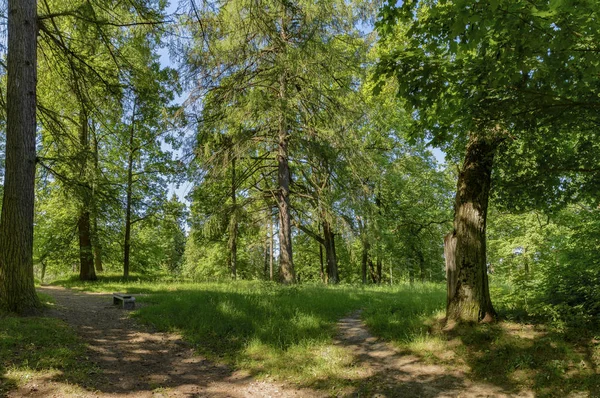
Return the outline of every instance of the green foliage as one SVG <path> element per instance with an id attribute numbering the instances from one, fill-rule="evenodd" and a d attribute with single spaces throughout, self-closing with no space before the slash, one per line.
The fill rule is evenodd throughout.
<path id="1" fill-rule="evenodd" d="M 522 214 L 497 214 L 490 225 L 489 248 L 490 269 L 494 280 L 505 284 L 506 288 L 496 293 L 498 303 L 507 310 L 509 316 L 531 317 L 546 321 L 563 328 L 568 326 L 586 328 L 600 324 L 600 308 L 598 304 L 598 292 L 600 288 L 600 265 L 597 260 L 599 247 L 597 236 L 599 221 L 597 209 L 592 209 L 582 205 L 568 207 L 557 213 L 548 216 L 533 212 Z"/>

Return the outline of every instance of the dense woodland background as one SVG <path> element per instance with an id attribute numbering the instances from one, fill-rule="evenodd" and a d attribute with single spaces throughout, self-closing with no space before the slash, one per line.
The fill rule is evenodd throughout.
<path id="1" fill-rule="evenodd" d="M 460 229 L 460 199 L 471 191 L 480 205 L 477 261 L 481 281 L 489 277 L 493 298 L 519 315 L 585 325 L 600 320 L 600 201 L 599 78 L 600 6 L 594 0 L 510 1 L 417 1 L 400 4 L 374 1 L 192 0 L 170 5 L 162 0 L 38 0 L 36 177 L 33 264 L 36 279 L 46 281 L 77 272 L 82 280 L 94 280 L 104 272 L 149 274 L 160 273 L 194 281 L 273 280 L 288 283 L 342 283 L 385 284 L 445 280 L 444 236 Z M 1 131 L 7 130 L 6 41 L 2 59 Z M 488 180 L 467 179 L 473 155 L 487 168 Z M 10 16 L 3 1 L 3 22 Z M 9 152 L 2 133 L 0 147 Z"/>

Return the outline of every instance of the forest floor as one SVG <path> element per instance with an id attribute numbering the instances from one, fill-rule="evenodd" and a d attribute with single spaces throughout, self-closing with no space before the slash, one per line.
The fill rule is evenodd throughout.
<path id="1" fill-rule="evenodd" d="M 287 377 L 285 371 L 303 360 L 301 355 L 295 357 L 292 350 L 280 365 L 263 364 L 264 352 L 259 351 L 253 361 L 233 362 L 200 354 L 204 340 L 190 340 L 191 335 L 182 329 L 186 336 L 158 331 L 145 320 L 142 324 L 130 316 L 130 312 L 113 306 L 111 294 L 79 291 L 57 286 L 46 286 L 39 289 L 42 294 L 51 297 L 52 304 L 46 315 L 63 324 L 65 329 L 52 325 L 44 331 L 32 330 L 39 335 L 53 332 L 65 335 L 74 330 L 82 347 L 79 353 L 76 343 L 70 343 L 73 354 L 55 351 L 45 355 L 43 344 L 32 345 L 41 357 L 52 356 L 70 358 L 67 366 L 45 366 L 41 371 L 3 370 L 0 362 L 0 396 L 15 397 L 307 397 L 525 397 L 542 396 L 595 397 L 600 380 L 600 373 L 595 365 L 600 349 L 586 356 L 574 355 L 557 338 L 531 325 L 508 323 L 487 330 L 479 329 L 444 333 L 441 337 L 427 337 L 410 345 L 391 344 L 373 336 L 361 319 L 371 316 L 367 312 L 353 311 L 334 324 L 337 337 L 317 350 L 310 348 L 309 356 L 330 364 L 330 368 L 304 367 L 302 378 Z M 155 297 L 139 292 L 136 306 L 144 312 L 155 310 Z M 203 312 L 202 318 L 208 321 L 208 308 L 192 294 L 190 303 L 197 303 L 194 313 Z M 2 372 L 12 386 L 3 390 Z M 600 348 L 594 339 L 591 347 Z M 25 351 L 29 345 L 24 344 L 20 350 Z M 162 310 L 163 318 L 170 314 Z M 193 317 L 194 312 L 182 316 Z M 177 302 L 186 300 L 184 295 Z"/>

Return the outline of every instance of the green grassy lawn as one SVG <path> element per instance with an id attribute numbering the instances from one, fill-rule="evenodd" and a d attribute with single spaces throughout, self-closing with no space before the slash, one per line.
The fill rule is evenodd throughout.
<path id="1" fill-rule="evenodd" d="M 444 315 L 445 285 L 345 286 L 327 287 L 309 284 L 288 287 L 265 282 L 207 283 L 187 283 L 170 280 L 136 277 L 124 282 L 118 277 L 104 277 L 97 283 L 81 283 L 74 279 L 56 282 L 68 287 L 90 291 L 121 291 L 131 293 L 152 293 L 139 296 L 138 301 L 144 304 L 134 314 L 139 320 L 160 330 L 177 332 L 194 345 L 200 353 L 214 360 L 223 361 L 259 377 L 268 377 L 288 381 L 298 385 L 322 388 L 335 393 L 337 388 L 367 382 L 353 377 L 356 370 L 355 358 L 342 348 L 332 344 L 336 334 L 336 324 L 339 319 L 357 310 L 372 333 L 389 341 L 404 351 L 420 356 L 426 361 L 464 370 L 472 379 L 500 386 L 508 391 L 516 392 L 523 388 L 532 389 L 538 396 L 565 396 L 576 391 L 597 397 L 600 390 L 600 333 L 589 330 L 554 329 L 550 326 L 505 321 L 495 325 L 463 326 L 450 332 L 441 330 L 438 319 Z M 501 314 L 510 310 L 500 307 Z"/>
<path id="2" fill-rule="evenodd" d="M 90 375 L 97 370 L 85 359 L 85 347 L 70 327 L 60 320 L 40 316 L 32 317 L 17 317 L 12 315 L 0 313 L 0 397 L 16 387 L 26 383 L 35 376 L 47 379 L 77 384 L 85 386 Z M 45 305 L 51 305 L 51 298 L 40 294 L 40 298 Z"/>

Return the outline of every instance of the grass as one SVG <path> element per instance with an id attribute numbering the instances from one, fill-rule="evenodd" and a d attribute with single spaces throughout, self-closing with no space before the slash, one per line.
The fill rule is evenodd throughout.
<path id="1" fill-rule="evenodd" d="M 284 380 L 297 385 L 323 389 L 334 395 L 345 388 L 361 386 L 360 390 L 369 392 L 363 387 L 370 381 L 360 379 L 355 358 L 340 346 L 333 345 L 337 320 L 361 308 L 362 318 L 372 333 L 389 341 L 405 352 L 418 355 L 426 361 L 462 370 L 472 379 L 498 386 L 509 394 L 528 388 L 541 397 L 559 397 L 580 393 L 590 397 L 600 396 L 600 332 L 554 328 L 548 325 L 532 325 L 522 321 L 506 321 L 493 325 L 463 325 L 451 331 L 443 331 L 438 320 L 443 316 L 445 294 L 443 285 L 387 286 L 345 286 L 327 287 L 307 284 L 289 287 L 263 282 L 211 283 L 195 284 L 159 278 L 135 277 L 125 281 L 114 275 L 91 285 L 70 279 L 58 282 L 68 287 L 91 291 L 122 291 L 130 293 L 153 293 L 137 299 L 146 304 L 134 313 L 138 319 L 161 330 L 177 332 L 194 345 L 199 352 L 212 359 L 228 363 L 255 376 Z M 514 314 L 515 308 L 500 308 L 500 312 Z"/>
<path id="2" fill-rule="evenodd" d="M 136 277 L 126 281 L 114 275 L 92 284 L 69 280 L 56 282 L 69 287 L 90 291 L 122 291 L 130 293 L 153 293 L 147 296 L 143 295 L 136 300 L 149 305 L 141 307 L 134 315 L 143 322 L 160 330 L 176 332 L 192 343 L 200 353 L 214 360 L 222 361 L 249 372 L 255 376 L 283 379 L 298 385 L 334 390 L 352 383 L 356 370 L 353 357 L 345 350 L 331 344 L 337 333 L 336 325 L 340 318 L 360 309 L 367 324 L 375 331 L 386 337 L 398 336 L 407 341 L 426 334 L 427 328 L 422 321 L 442 309 L 444 296 L 443 287 L 438 285 L 421 285 L 412 288 L 407 285 L 381 287 L 345 286 L 326 287 L 314 284 L 287 287 L 265 282 L 209 283 L 175 283 L 157 278 Z"/>
<path id="3" fill-rule="evenodd" d="M 62 381 L 85 385 L 90 375 L 97 370 L 85 360 L 85 347 L 75 334 L 73 330 L 60 320 L 43 317 L 19 317 L 0 313 L 0 396 L 26 383 L 33 378 L 40 379 Z M 52 305 L 51 297 L 40 294 L 41 301 L 46 305 Z"/>
<path id="4" fill-rule="evenodd" d="M 410 344 L 412 351 L 431 362 L 441 363 L 453 368 L 462 368 L 469 372 L 471 378 L 499 386 L 508 393 L 515 393 L 524 389 L 533 390 L 537 397 L 600 396 L 600 343 L 592 330 L 580 330 L 577 336 L 571 332 L 562 332 L 544 325 L 534 325 L 507 321 L 491 325 L 462 325 L 451 331 L 434 330 L 429 338 Z"/>

